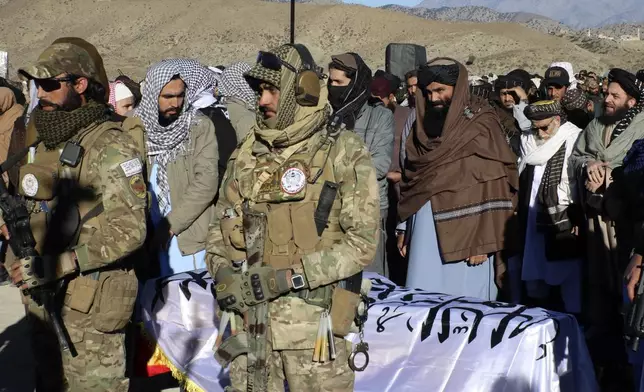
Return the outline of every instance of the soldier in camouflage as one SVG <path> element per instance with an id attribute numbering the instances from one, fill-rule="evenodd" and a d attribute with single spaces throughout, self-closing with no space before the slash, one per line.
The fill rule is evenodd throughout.
<path id="1" fill-rule="evenodd" d="M 26 201 L 38 253 L 45 256 L 49 255 L 52 232 L 50 211 L 65 198 L 57 194 L 64 179 L 77 186 L 74 191 L 86 195 L 74 202 L 80 221 L 66 247 L 58 252 L 55 259 L 42 257 L 14 260 L 9 267 L 13 282 L 23 288 L 33 288 L 61 279 L 67 282 L 61 312 L 64 325 L 78 354 L 75 358 L 62 351 L 41 306 L 28 299 L 28 317 L 32 329 L 32 344 L 37 364 L 37 391 L 127 391 L 129 382 L 125 376 L 124 330 L 129 321 L 134 307 L 138 284 L 129 262 L 125 258 L 142 245 L 146 235 L 145 212 L 147 197 L 146 186 L 142 176 L 143 161 L 140 155 L 140 147 L 122 128 L 121 123 L 112 121 L 106 102 L 105 88 L 101 81 L 102 64 L 98 66 L 85 41 L 54 43 L 44 51 L 35 63 L 19 70 L 22 76 L 35 82 L 38 89 L 39 106 L 33 111 L 32 118 L 40 141 L 21 168 L 17 191 Z M 56 263 L 56 273 L 46 276 L 39 273 L 42 263 Z"/>
<path id="2" fill-rule="evenodd" d="M 261 52 L 257 63 L 245 76 L 259 96 L 256 124 L 231 157 L 220 190 L 215 221 L 211 226 L 207 244 L 209 270 L 217 283 L 216 294 L 219 306 L 230 314 L 233 333 L 219 348 L 216 355 L 220 362 L 231 364 L 232 391 L 284 391 L 285 381 L 291 391 L 353 391 L 354 374 L 347 364 L 352 345 L 343 339 L 346 332 L 335 326 L 342 317 L 333 318 L 333 343 L 336 348 L 335 361 L 326 358 L 313 362 L 322 313 L 337 314 L 333 308 L 346 308 L 349 325 L 355 316 L 355 308 L 340 296 L 339 282 L 360 273 L 372 260 L 376 251 L 379 222 L 379 197 L 375 171 L 368 149 L 355 133 L 328 125 L 330 112 L 325 88 L 321 88 L 321 75 L 305 47 L 285 45 L 270 52 Z M 253 216 L 266 219 L 263 231 L 250 224 Z M 325 188 L 338 190 L 330 199 L 323 195 Z M 321 217 L 319 205 L 327 204 L 326 217 Z"/>

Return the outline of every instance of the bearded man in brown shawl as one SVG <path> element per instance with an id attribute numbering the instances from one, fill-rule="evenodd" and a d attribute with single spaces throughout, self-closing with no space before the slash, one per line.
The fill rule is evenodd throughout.
<path id="1" fill-rule="evenodd" d="M 504 248 L 506 225 L 513 213 L 518 182 L 516 159 L 504 138 L 498 118 L 489 104 L 483 99 L 469 94 L 467 71 L 463 65 L 451 59 L 440 58 L 432 61 L 418 71 L 417 120 L 415 129 L 406 142 L 407 160 L 404 172 L 399 209 L 400 219 L 406 223 L 399 225 L 399 230 L 406 229 L 404 233 L 399 233 L 401 253 L 409 249 L 409 267 L 406 286 L 455 295 L 461 295 L 494 300 L 498 291 L 494 283 L 493 255 Z"/>

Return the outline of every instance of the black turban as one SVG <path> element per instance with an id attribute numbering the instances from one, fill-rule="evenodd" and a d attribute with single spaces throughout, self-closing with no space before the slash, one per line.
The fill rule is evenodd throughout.
<path id="1" fill-rule="evenodd" d="M 459 66 L 456 64 L 451 64 L 449 65 L 425 65 L 420 68 L 418 72 L 418 85 L 424 89 L 425 87 L 434 82 L 455 87 L 459 74 Z"/>
<path id="2" fill-rule="evenodd" d="M 608 79 L 609 83 L 618 83 L 625 92 L 630 96 L 638 100 L 640 99 L 641 82 L 636 79 L 636 76 L 629 72 L 619 68 L 615 68 L 609 71 Z"/>
<path id="3" fill-rule="evenodd" d="M 534 85 L 531 79 L 531 75 L 527 71 L 520 69 L 516 69 L 503 76 L 499 76 L 499 77 L 495 83 L 495 90 L 510 89 L 519 86 L 527 92 L 531 89 Z"/>
<path id="4" fill-rule="evenodd" d="M 527 106 L 524 110 L 524 114 L 526 118 L 532 121 L 539 121 L 558 116 L 563 117 L 562 108 L 560 102 L 551 100 L 547 101 L 540 101 L 533 104 Z"/>

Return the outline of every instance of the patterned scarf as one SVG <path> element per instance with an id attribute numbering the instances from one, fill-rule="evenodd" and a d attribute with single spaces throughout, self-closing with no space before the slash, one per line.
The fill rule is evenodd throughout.
<path id="1" fill-rule="evenodd" d="M 568 216 L 568 206 L 561 206 L 559 202 L 558 193 L 558 187 L 561 182 L 566 152 L 566 143 L 564 143 L 548 162 L 545 169 L 538 193 L 538 200 L 540 207 L 537 216 L 537 224 L 542 231 L 553 232 L 562 232 L 573 228 Z"/>
<path id="2" fill-rule="evenodd" d="M 235 62 L 223 71 L 219 85 L 217 87 L 217 93 L 221 98 L 222 103 L 226 103 L 226 97 L 234 97 L 239 99 L 246 103 L 250 109 L 255 110 L 257 102 L 257 96 L 244 77 L 245 73 L 251 70 L 251 66 L 247 63 L 243 62 Z"/>
<path id="3" fill-rule="evenodd" d="M 157 183 L 160 190 L 158 197 L 160 209 L 164 216 L 170 211 L 170 204 L 169 187 L 166 168 L 169 162 L 174 161 L 178 155 L 186 152 L 186 148 L 190 141 L 190 127 L 197 109 L 192 104 L 203 92 L 209 89 L 214 93 L 214 89 L 217 83 L 217 78 L 215 74 L 197 61 L 192 59 L 168 59 L 155 64 L 148 70 L 142 92 L 143 96 L 141 102 L 134 114 L 143 121 L 146 131 L 146 146 L 150 162 L 156 162 L 158 166 Z M 159 122 L 159 115 L 158 98 L 162 89 L 176 74 L 180 77 L 186 85 L 186 93 L 182 109 L 178 119 L 169 125 L 164 127 Z"/>
<path id="4" fill-rule="evenodd" d="M 106 105 L 98 103 L 94 101 L 90 101 L 89 103 L 73 111 L 64 111 L 60 110 L 52 111 L 45 111 L 36 106 L 32 114 L 39 139 L 43 141 L 47 149 L 54 149 L 61 143 L 70 139 L 84 128 L 94 123 L 99 124 L 109 120 L 109 109 Z"/>
<path id="5" fill-rule="evenodd" d="M 619 121 L 615 127 L 611 136 L 611 142 L 617 138 L 620 135 L 628 128 L 635 117 L 637 115 L 644 110 L 644 82 L 643 82 L 635 78 L 635 87 L 639 92 L 639 98 L 634 106 L 628 110 L 623 119 Z M 609 84 L 612 80 L 609 74 Z"/>

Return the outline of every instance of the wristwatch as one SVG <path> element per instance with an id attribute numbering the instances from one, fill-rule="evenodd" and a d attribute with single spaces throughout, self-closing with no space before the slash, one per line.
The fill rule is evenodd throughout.
<path id="1" fill-rule="evenodd" d="M 305 280 L 303 275 L 293 272 L 292 276 L 291 277 L 291 281 L 292 289 L 294 290 L 298 290 L 304 288 L 305 288 L 306 285 Z"/>

